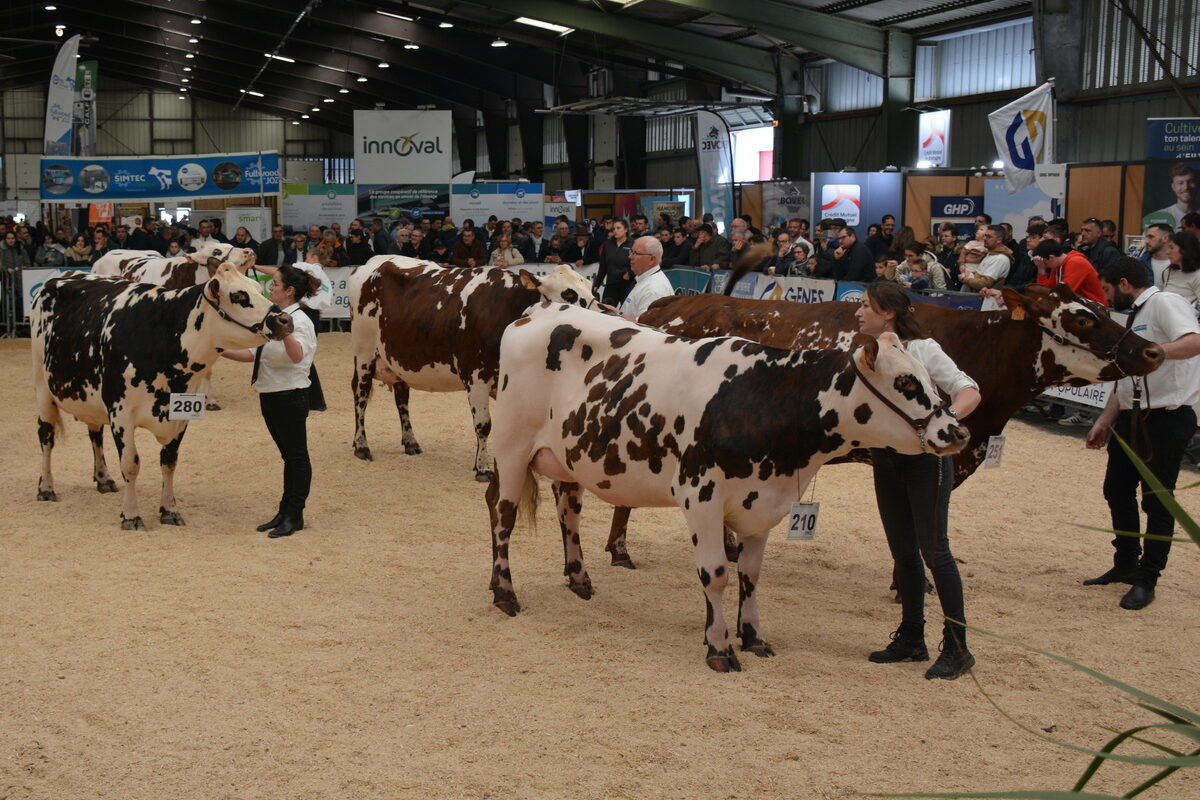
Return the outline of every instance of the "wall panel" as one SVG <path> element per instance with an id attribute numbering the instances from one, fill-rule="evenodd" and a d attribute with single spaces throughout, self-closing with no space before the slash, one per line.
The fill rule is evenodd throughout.
<path id="1" fill-rule="evenodd" d="M 1102 166 L 1098 167 L 1074 167 L 1069 170 L 1068 179 L 1067 216 L 1071 231 L 1078 231 L 1084 219 L 1091 217 L 1119 220 L 1122 218 L 1121 207 L 1122 170 L 1120 166 Z"/>

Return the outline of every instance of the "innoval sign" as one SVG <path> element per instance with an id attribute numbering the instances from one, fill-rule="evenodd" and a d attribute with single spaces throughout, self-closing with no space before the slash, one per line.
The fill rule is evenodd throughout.
<path id="1" fill-rule="evenodd" d="M 450 111 L 355 110 L 354 115 L 355 169 L 357 183 L 392 184 L 449 183 L 451 176 L 451 155 L 452 115 Z"/>

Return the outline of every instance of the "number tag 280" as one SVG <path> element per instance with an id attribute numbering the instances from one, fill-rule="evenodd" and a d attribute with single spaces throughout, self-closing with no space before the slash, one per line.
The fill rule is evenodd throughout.
<path id="1" fill-rule="evenodd" d="M 797 501 L 792 503 L 786 535 L 787 540 L 811 540 L 815 537 L 819 513 L 819 503 Z"/>
<path id="2" fill-rule="evenodd" d="M 171 393 L 169 401 L 168 420 L 194 420 L 203 419 L 205 409 L 206 395 L 202 393 Z"/>

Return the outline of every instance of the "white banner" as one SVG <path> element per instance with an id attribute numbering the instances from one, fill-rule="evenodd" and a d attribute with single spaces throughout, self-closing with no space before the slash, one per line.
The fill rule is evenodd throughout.
<path id="1" fill-rule="evenodd" d="M 1065 386 L 1048 387 L 1043 393 L 1043 397 L 1060 399 L 1078 404 L 1099 408 L 1105 408 L 1114 383 L 1101 383 L 1099 384 L 1091 384 L 1079 387 Z"/>
<path id="2" fill-rule="evenodd" d="M 331 307 L 322 313 L 322 319 L 349 319 L 351 315 L 348 290 L 348 283 L 353 267 L 342 267 L 330 268 L 326 267 L 324 271 L 329 279 L 332 291 Z"/>
<path id="3" fill-rule="evenodd" d="M 72 126 L 77 66 L 76 61 L 80 36 L 75 35 L 66 40 L 59 50 L 54 63 L 47 94 L 43 151 L 44 155 L 67 156 L 72 155 Z"/>
<path id="4" fill-rule="evenodd" d="M 232 206 L 226 208 L 223 229 L 225 235 L 232 239 L 238 227 L 246 227 L 251 237 L 261 243 L 270 237 L 271 209 L 264 207 L 242 207 Z"/>
<path id="5" fill-rule="evenodd" d="M 451 180 L 451 154 L 452 112 L 434 110 L 412 111 L 390 110 L 355 110 L 354 115 L 355 171 L 360 183 L 383 184 L 449 184 Z"/>
<path id="6" fill-rule="evenodd" d="M 695 138 L 700 186 L 700 203 L 703 212 L 712 214 L 718 233 L 724 233 L 735 212 L 732 189 L 733 175 L 730 137 L 727 125 L 721 117 L 710 111 L 696 111 L 695 116 Z"/>
<path id="7" fill-rule="evenodd" d="M 357 216 L 357 198 L 355 185 L 347 184 L 283 184 L 280 208 L 280 223 L 297 231 L 305 231 L 311 225 L 331 226 L 335 221 L 343 226 L 343 231 L 347 230 L 349 222 Z"/>
<path id="8" fill-rule="evenodd" d="M 458 226 L 466 219 L 472 219 L 476 227 L 482 227 L 492 214 L 503 220 L 519 218 L 523 221 L 541 221 L 544 216 L 544 183 L 484 183 L 480 184 L 454 184 L 450 186 L 450 215 Z"/>
<path id="9" fill-rule="evenodd" d="M 950 120 L 950 109 L 920 113 L 919 121 L 917 166 L 922 168 L 947 166 L 949 162 Z"/>
<path id="10" fill-rule="evenodd" d="M 773 181 L 762 184 L 762 221 L 764 226 L 776 225 L 783 228 L 789 219 L 796 218 L 807 220 L 811 218 L 810 198 L 811 194 L 811 183 L 807 181 Z"/>
<path id="11" fill-rule="evenodd" d="M 1048 82 L 1028 94 L 988 115 L 990 125 L 999 155 L 1003 162 L 1010 195 L 1034 183 L 1036 165 L 1054 163 L 1054 113 L 1053 84 Z"/>

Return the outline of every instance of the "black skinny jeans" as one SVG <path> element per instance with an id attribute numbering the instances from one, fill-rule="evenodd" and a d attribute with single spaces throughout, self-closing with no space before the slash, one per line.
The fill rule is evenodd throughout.
<path id="1" fill-rule="evenodd" d="M 260 394 L 260 407 L 269 432 L 278 448 L 284 464 L 283 475 L 283 493 L 279 508 L 280 512 L 289 516 L 300 515 L 303 511 L 311 488 L 312 470 L 307 447 L 306 421 L 308 414 L 308 389 L 295 389 L 284 391 Z"/>
<path id="2" fill-rule="evenodd" d="M 1108 462 L 1102 491 L 1109 506 L 1113 530 L 1141 533 L 1141 522 L 1137 500 L 1137 487 L 1141 483 L 1142 495 L 1141 507 L 1147 516 L 1145 534 L 1173 536 L 1176 521 L 1140 477 L 1135 467 L 1113 437 L 1108 444 Z M 1187 405 L 1173 410 L 1153 409 L 1145 414 L 1145 439 L 1152 449 L 1147 465 L 1166 489 L 1174 491 L 1184 453 L 1196 429 L 1197 422 L 1194 410 Z M 1120 536 L 1116 536 L 1112 542 L 1114 549 L 1114 566 L 1123 570 L 1136 570 L 1134 582 L 1153 588 L 1167 563 L 1171 542 Z M 1133 445 L 1130 428 L 1133 417 L 1132 411 L 1121 411 L 1113 427 L 1114 432 Z"/>
<path id="3" fill-rule="evenodd" d="M 902 455 L 886 449 L 871 449 L 877 503 L 890 550 L 896 565 L 896 579 L 902 605 L 902 627 L 913 632 L 923 631 L 925 586 L 923 561 L 929 565 L 944 616 L 954 620 L 965 622 L 962 580 L 948 543 L 948 511 L 953 482 L 953 459 L 930 454 Z M 963 629 L 952 626 L 956 634 Z"/>

